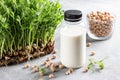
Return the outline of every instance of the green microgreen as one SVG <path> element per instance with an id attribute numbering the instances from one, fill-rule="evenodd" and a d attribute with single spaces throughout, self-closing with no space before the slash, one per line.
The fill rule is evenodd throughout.
<path id="1" fill-rule="evenodd" d="M 100 70 L 104 69 L 104 62 L 103 64 L 104 59 L 106 59 L 106 57 L 104 58 L 99 60 L 93 59 L 95 58 L 91 58 L 89 59 L 89 63 L 87 67 L 87 68 L 93 71 L 94 71 L 94 67 L 97 66 L 98 66 Z"/>
<path id="2" fill-rule="evenodd" d="M 38 46 L 38 40 L 41 39 L 42 41 L 42 43 L 40 44 L 46 45 L 47 42 L 51 40 L 53 40 L 55 30 L 58 24 L 59 24 L 63 17 L 63 14 L 59 2 L 53 2 L 49 0 L 0 0 L 0 55 L 1 53 L 0 57 L 2 57 L 2 54 L 7 52 L 8 51 L 12 52 L 20 48 L 18 47 L 22 46 L 23 50 L 28 44 L 31 47 L 33 43 L 36 43 Z"/>
<path id="3" fill-rule="evenodd" d="M 45 68 L 38 67 L 40 68 L 38 68 L 39 70 L 40 75 L 46 74 L 44 73 L 46 72 Z"/>

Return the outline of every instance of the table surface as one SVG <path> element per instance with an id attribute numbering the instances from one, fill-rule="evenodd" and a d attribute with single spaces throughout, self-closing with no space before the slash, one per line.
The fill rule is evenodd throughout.
<path id="1" fill-rule="evenodd" d="M 92 41 L 92 45 L 86 49 L 88 55 L 92 50 L 96 51 L 96 55 L 92 57 L 95 58 L 100 59 L 105 57 L 107 56 L 108 58 L 104 61 L 105 69 L 100 72 L 97 72 L 97 71 L 93 73 L 90 71 L 87 73 L 82 73 L 83 68 L 77 69 L 71 75 L 67 76 L 65 74 L 66 69 L 61 70 L 54 73 L 56 77 L 51 80 L 120 80 L 120 47 L 119 49 L 120 43 L 120 24 L 119 26 L 120 18 L 119 20 L 120 14 L 120 10 L 118 9 L 120 1 L 118 0 L 114 1 L 116 0 L 60 0 L 61 5 L 62 3 L 62 7 L 64 10 L 71 9 L 78 9 L 82 11 L 83 13 L 83 21 L 87 22 L 86 21 L 86 14 L 90 12 L 90 11 L 94 11 L 98 10 L 103 11 L 107 11 L 112 12 L 115 16 L 116 20 L 115 21 L 115 27 L 114 32 L 112 36 L 109 40 L 101 41 Z M 22 69 L 25 63 L 20 64 L 6 67 L 1 67 L 0 70 L 0 80 L 38 80 L 39 76 L 39 73 L 32 73 L 32 70 L 28 69 Z M 59 31 L 60 27 L 58 27 L 56 31 L 55 38 L 55 48 L 58 50 L 57 55 L 58 53 L 58 57 L 56 61 L 60 61 L 59 53 Z M 31 65 L 35 63 L 39 65 L 41 65 L 41 63 L 45 58 L 46 57 L 51 55 L 48 55 L 41 58 L 33 60 L 29 62 Z M 44 79 L 42 80 L 49 80 L 48 77 L 49 76 L 44 76 Z M 90 56 L 87 57 L 90 58 Z M 49 70 L 48 73 L 50 73 Z"/>

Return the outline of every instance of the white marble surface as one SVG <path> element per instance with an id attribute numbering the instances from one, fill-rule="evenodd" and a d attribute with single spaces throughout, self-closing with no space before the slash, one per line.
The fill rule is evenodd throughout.
<path id="1" fill-rule="evenodd" d="M 94 56 L 92 57 L 99 59 L 106 57 L 104 56 L 108 56 L 108 58 L 104 61 L 105 67 L 105 69 L 100 72 L 93 72 L 95 73 L 90 72 L 86 73 L 82 73 L 82 68 L 78 69 L 75 70 L 72 75 L 66 76 L 65 73 L 66 69 L 61 70 L 54 73 L 56 77 L 51 80 L 120 80 L 120 46 L 120 13 L 119 6 L 120 8 L 119 2 L 120 4 L 120 0 L 60 0 L 61 5 L 62 3 L 62 7 L 64 10 L 71 9 L 81 9 L 79 10 L 83 11 L 83 20 L 86 21 L 86 14 L 91 11 L 95 10 L 99 10 L 112 12 L 115 16 L 116 17 L 115 28 L 113 36 L 108 40 L 104 41 L 98 41 L 92 42 L 92 46 L 88 48 L 87 49 L 87 54 L 94 50 L 98 53 Z M 0 70 L 0 80 L 38 80 L 39 76 L 39 73 L 32 73 L 32 70 L 28 69 L 22 69 L 25 63 L 21 64 L 20 64 L 7 67 L 1 67 Z M 38 59 L 36 59 L 30 62 L 30 64 L 37 63 L 39 66 L 46 56 Z M 58 51 L 57 55 L 61 54 L 59 52 L 59 37 L 57 32 L 56 35 L 56 42 L 55 47 Z M 45 76 L 43 80 L 49 80 L 48 77 L 49 76 Z M 58 61 L 61 59 L 59 58 L 56 60 Z M 59 29 L 60 28 L 56 29 L 59 30 Z M 90 58 L 89 55 L 88 58 Z"/>

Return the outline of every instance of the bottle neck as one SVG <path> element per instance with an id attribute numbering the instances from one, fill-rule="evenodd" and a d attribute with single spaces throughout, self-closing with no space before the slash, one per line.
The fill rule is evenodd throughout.
<path id="1" fill-rule="evenodd" d="M 81 19 L 80 21 L 73 22 L 67 21 L 65 21 L 66 24 L 71 25 L 77 25 L 81 23 Z"/>

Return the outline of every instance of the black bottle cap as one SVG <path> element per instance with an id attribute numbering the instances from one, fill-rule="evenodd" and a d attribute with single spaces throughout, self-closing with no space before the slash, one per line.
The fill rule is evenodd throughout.
<path id="1" fill-rule="evenodd" d="M 82 18 L 82 12 L 78 10 L 68 10 L 64 12 L 64 20 L 71 22 L 76 22 L 81 20 Z"/>

